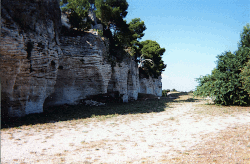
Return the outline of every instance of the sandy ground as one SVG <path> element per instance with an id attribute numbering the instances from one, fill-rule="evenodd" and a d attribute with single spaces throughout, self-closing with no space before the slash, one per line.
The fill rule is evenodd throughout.
<path id="1" fill-rule="evenodd" d="M 13 128 L 1 131 L 1 162 L 6 163 L 97 163 L 165 163 L 160 161 L 167 159 L 177 157 L 180 153 L 191 149 L 211 140 L 220 132 L 229 128 L 242 127 L 250 128 L 250 113 L 248 112 L 231 115 L 221 116 L 211 116 L 195 114 L 195 105 L 202 102 L 191 102 L 189 103 L 177 103 L 168 108 L 164 112 L 139 114 L 133 115 L 122 115 L 102 120 L 96 118 L 92 118 L 76 121 L 59 122 L 32 126 L 23 126 L 20 128 Z"/>

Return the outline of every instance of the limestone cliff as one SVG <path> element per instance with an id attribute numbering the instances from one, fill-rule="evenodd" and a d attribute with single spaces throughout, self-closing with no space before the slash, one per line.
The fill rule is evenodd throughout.
<path id="1" fill-rule="evenodd" d="M 1 91 L 1 106 L 2 116 L 7 114 L 10 116 L 23 116 L 30 113 L 38 113 L 43 111 L 43 104 L 46 97 L 54 92 L 54 86 L 56 82 L 58 62 L 58 55 L 62 53 L 59 44 L 59 37 L 58 32 L 61 25 L 59 4 L 57 0 L 41 0 L 37 1 L 29 0 L 1 0 L 1 37 L 0 41 L 1 45 L 0 53 L 1 51 L 0 65 L 2 90 Z"/>
<path id="2" fill-rule="evenodd" d="M 155 95 L 159 97 L 163 96 L 162 95 L 162 87 L 161 76 L 156 79 L 157 78 L 148 77 L 150 78 L 140 78 L 139 83 L 140 83 L 139 88 L 139 93 L 142 93 Z"/>
<path id="3" fill-rule="evenodd" d="M 104 41 L 99 35 L 95 35 L 92 33 L 87 33 L 83 36 L 78 36 L 74 37 L 70 36 L 61 36 L 60 42 L 61 42 L 62 55 L 59 55 L 59 66 L 56 83 L 54 87 L 56 91 L 51 95 L 50 95 L 46 101 L 46 105 L 73 104 L 77 104 L 79 100 L 84 99 L 89 95 L 93 95 L 102 94 L 107 92 L 108 83 L 111 77 L 111 65 L 107 61 L 107 49 Z"/>
<path id="4" fill-rule="evenodd" d="M 0 57 L 1 91 L 1 106 L 2 116 L 23 116 L 27 114 L 43 112 L 44 106 L 64 104 L 76 104 L 83 99 L 89 98 L 89 96 L 117 92 L 124 103 L 130 100 L 137 100 L 139 93 L 153 94 L 161 97 L 161 79 L 144 78 L 140 79 L 137 63 L 129 56 L 125 57 L 121 63 L 118 63 L 112 68 L 108 58 L 108 41 L 98 35 L 95 31 L 85 33 L 79 36 L 72 36 L 60 35 L 61 23 L 61 13 L 58 0 L 2 0 L 1 3 L 1 41 Z"/>
<path id="5" fill-rule="evenodd" d="M 111 92 L 113 92 L 118 91 L 120 94 L 123 101 L 124 102 L 128 102 L 128 100 L 137 100 L 138 96 L 139 86 L 139 72 L 137 64 L 133 59 L 132 61 L 132 57 L 126 57 L 128 58 L 124 59 L 122 63 L 117 63 L 115 67 L 113 69 L 110 81 L 109 80 L 108 90 L 106 91 Z"/>

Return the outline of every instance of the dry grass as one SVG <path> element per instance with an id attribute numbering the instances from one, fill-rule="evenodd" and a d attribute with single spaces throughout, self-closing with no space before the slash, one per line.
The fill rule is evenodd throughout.
<path id="1" fill-rule="evenodd" d="M 248 106 L 242 107 L 244 106 L 228 106 L 216 105 L 210 100 L 205 100 L 204 98 L 200 97 L 193 97 L 193 95 L 192 93 L 188 93 L 184 94 L 180 92 L 171 92 L 172 94 L 170 95 L 178 97 L 172 101 L 170 104 L 175 105 L 179 105 L 183 103 L 194 102 L 201 102 L 203 103 L 196 104 L 194 109 L 194 113 L 199 115 L 202 116 L 206 115 L 213 116 L 224 116 L 233 115 L 238 113 L 242 113 L 247 112 L 245 113 L 250 113 L 250 107 Z"/>
<path id="2" fill-rule="evenodd" d="M 216 133 L 214 137 L 208 136 L 203 140 L 207 140 L 206 142 L 198 145 L 192 148 L 190 151 L 180 152 L 180 155 L 170 158 L 163 159 L 157 162 L 168 163 L 219 163 L 217 164 L 224 163 L 237 163 L 250 164 L 250 126 L 243 126 L 241 127 L 229 128 L 217 134 Z"/>
<path id="3" fill-rule="evenodd" d="M 175 120 L 175 118 L 173 117 L 171 117 L 167 120 Z"/>
<path id="4" fill-rule="evenodd" d="M 73 128 L 77 130 L 77 125 L 81 124 L 87 127 L 90 122 L 104 122 L 111 119 L 123 124 L 127 124 L 131 121 L 143 118 L 147 114 L 152 114 L 153 115 L 157 112 L 163 112 L 175 110 L 175 107 L 188 103 L 201 102 L 194 105 L 193 113 L 199 116 L 207 116 L 211 117 L 216 116 L 229 116 L 235 115 L 238 113 L 250 113 L 250 107 L 228 106 L 217 106 L 208 101 L 205 101 L 201 98 L 193 97 L 192 93 L 176 92 L 172 92 L 171 94 L 174 99 L 167 98 L 162 98 L 159 100 L 153 99 L 141 102 L 140 101 L 126 104 L 117 104 L 106 107 L 94 107 L 93 111 L 89 112 L 86 117 L 82 112 L 82 117 L 78 119 L 72 116 L 70 120 L 66 120 L 67 114 L 61 115 L 62 121 L 55 118 L 55 114 L 51 115 L 51 118 L 47 118 L 47 122 L 43 123 L 41 121 L 33 125 L 32 122 L 26 122 L 22 125 L 15 126 L 12 128 L 1 129 L 9 132 L 9 139 L 14 139 L 18 141 L 21 140 L 12 135 L 18 132 L 22 132 L 22 130 L 32 130 L 34 132 L 24 133 L 24 136 L 33 136 L 42 131 L 46 131 L 47 134 L 44 138 L 43 143 L 52 138 L 56 131 L 60 131 L 66 128 Z M 179 155 L 173 157 L 167 156 L 162 157 L 162 159 L 158 161 L 152 161 L 148 158 L 145 158 L 142 163 L 239 163 L 250 164 L 250 127 L 248 126 L 229 128 L 219 133 L 212 134 L 208 136 L 203 136 L 204 143 L 199 144 L 194 147 L 193 148 L 183 152 L 179 152 Z M 112 141 L 88 142 L 83 140 L 79 143 L 81 148 L 87 148 L 93 151 L 102 151 L 106 149 L 105 144 Z M 55 154 L 55 156 L 60 157 L 60 162 L 66 162 L 64 157 L 68 152 L 68 150 L 61 150 L 64 152 Z M 166 121 L 171 121 L 171 123 L 178 122 L 180 118 L 177 116 L 166 118 Z M 69 143 L 69 147 L 76 147 L 75 143 Z M 109 126 L 115 127 L 120 124 L 113 123 Z M 31 151 L 30 154 L 36 154 L 36 151 Z M 150 149 L 154 149 L 153 145 L 148 148 Z M 88 133 L 88 131 L 83 131 L 83 133 Z M 122 142 L 113 140 L 112 142 Z M 90 157 L 85 159 L 91 160 L 91 157 Z M 105 112 L 100 110 L 109 110 Z M 58 122 L 63 122 L 63 124 L 59 124 Z M 75 110 L 73 106 L 71 110 Z M 96 116 L 93 112 L 97 112 Z M 76 109 L 77 112 L 80 109 Z M 50 132 L 54 132 L 49 135 Z M 50 146 L 54 148 L 54 145 Z"/>
<path id="5" fill-rule="evenodd" d="M 250 107 L 231 106 L 220 106 L 212 104 L 197 104 L 195 109 L 195 113 L 198 114 L 214 116 L 224 116 L 231 115 L 239 113 L 247 112 L 250 113 Z"/>

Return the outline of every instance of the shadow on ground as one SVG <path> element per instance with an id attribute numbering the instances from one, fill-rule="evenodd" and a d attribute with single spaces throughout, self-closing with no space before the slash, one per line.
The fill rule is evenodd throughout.
<path id="1" fill-rule="evenodd" d="M 172 101 L 170 100 L 168 101 L 173 102 L 179 103 L 190 102 L 196 102 L 201 101 L 201 99 L 195 98 L 194 98 L 192 93 L 184 92 L 176 92 L 172 93 L 166 98 L 171 99 L 172 99 Z"/>
<path id="2" fill-rule="evenodd" d="M 184 92 L 179 93 L 173 94 L 174 98 L 165 97 L 161 97 L 161 99 L 152 95 L 140 94 L 137 101 L 132 101 L 128 103 L 108 103 L 104 106 L 87 106 L 79 104 L 80 105 L 63 105 L 51 107 L 44 108 L 44 112 L 37 114 L 30 114 L 23 117 L 6 118 L 1 120 L 1 129 L 6 128 L 14 127 L 18 127 L 24 125 L 28 125 L 33 124 L 31 125 L 53 122 L 72 120 L 89 118 L 95 116 L 104 116 L 118 114 L 118 115 L 135 114 L 143 113 L 160 112 L 164 111 L 166 107 L 169 107 L 169 103 L 174 102 L 193 102 L 197 99 L 178 100 L 179 97 L 188 94 Z"/>

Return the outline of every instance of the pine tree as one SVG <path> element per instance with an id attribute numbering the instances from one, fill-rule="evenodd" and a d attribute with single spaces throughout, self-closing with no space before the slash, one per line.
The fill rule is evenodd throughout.
<path id="1" fill-rule="evenodd" d="M 96 13 L 96 17 L 100 19 L 102 23 L 105 27 L 105 29 L 111 29 L 115 31 L 121 29 L 124 24 L 125 23 L 123 19 L 124 18 L 125 18 L 127 14 L 128 4 L 126 0 L 95 0 Z"/>
<path id="2" fill-rule="evenodd" d="M 90 22 L 87 21 L 88 12 L 90 8 L 90 4 L 88 0 L 71 0 L 63 1 L 61 0 L 60 5 L 61 3 L 61 7 L 66 1 L 66 4 L 63 8 L 62 6 L 62 11 L 66 12 L 68 13 L 69 23 L 70 23 L 72 28 L 77 28 L 78 31 L 90 28 Z"/>
<path id="3" fill-rule="evenodd" d="M 131 22 L 127 25 L 129 25 L 130 35 L 130 41 L 129 46 L 131 54 L 131 55 L 135 57 L 135 59 L 140 60 L 136 58 L 140 57 L 142 55 L 141 52 L 142 46 L 140 42 L 139 42 L 145 34 L 144 33 L 145 29 L 146 31 L 146 26 L 143 21 L 139 18 L 135 18 L 131 20 Z"/>
<path id="4" fill-rule="evenodd" d="M 140 66 L 142 67 L 143 72 L 150 76 L 157 78 L 161 75 L 161 73 L 166 67 L 166 66 L 163 62 L 162 57 L 165 51 L 165 48 L 161 48 L 159 44 L 155 41 L 150 40 L 146 40 L 141 42 L 142 47 L 141 52 L 142 53 Z"/>

